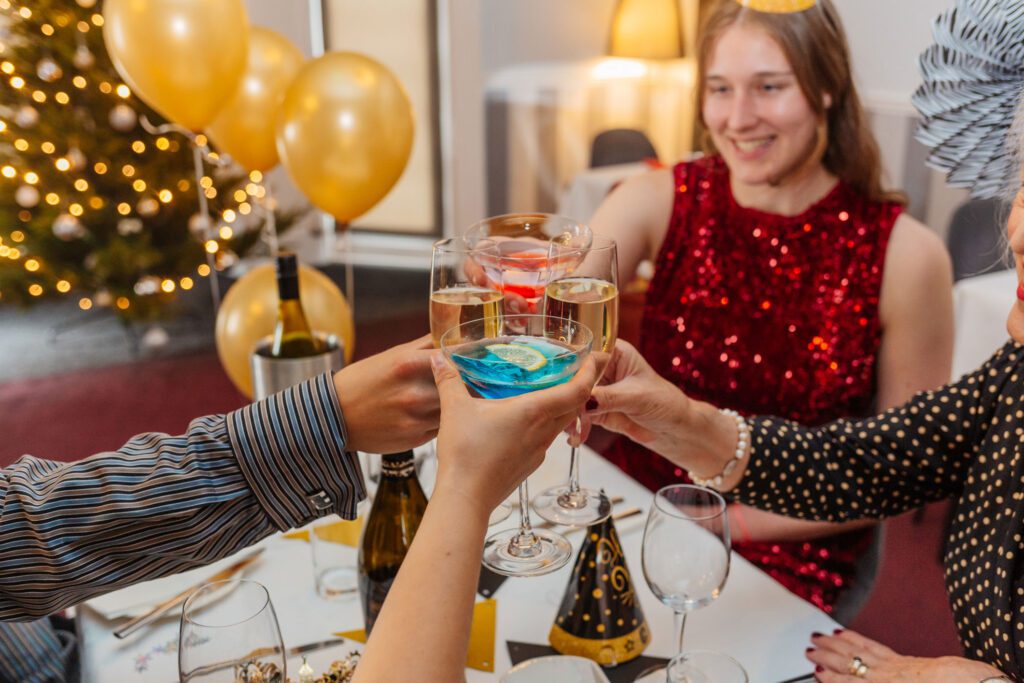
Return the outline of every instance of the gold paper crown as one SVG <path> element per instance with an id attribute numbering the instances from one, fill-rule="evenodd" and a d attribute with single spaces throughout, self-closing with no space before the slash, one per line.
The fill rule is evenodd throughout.
<path id="1" fill-rule="evenodd" d="M 769 13 L 792 13 L 804 11 L 816 5 L 817 0 L 736 0 L 743 6 L 753 10 Z"/>

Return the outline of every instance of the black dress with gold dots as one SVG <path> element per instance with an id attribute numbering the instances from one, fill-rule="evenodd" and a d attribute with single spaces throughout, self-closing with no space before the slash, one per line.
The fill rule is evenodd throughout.
<path id="1" fill-rule="evenodd" d="M 959 634 L 967 657 L 982 660 L 1020 678 L 1024 674 L 1024 506 L 1024 347 L 1011 340 L 978 370 L 939 390 L 919 394 L 903 406 L 867 420 L 840 420 L 814 429 L 776 418 L 752 418 L 752 453 L 747 474 L 732 493 L 739 500 L 762 509 L 808 519 L 835 521 L 889 517 L 940 499 L 953 498 L 955 507 L 945 559 L 946 585 Z"/>

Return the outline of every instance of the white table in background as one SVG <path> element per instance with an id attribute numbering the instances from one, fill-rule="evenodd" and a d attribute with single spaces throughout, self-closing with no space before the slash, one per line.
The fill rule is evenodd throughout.
<path id="1" fill-rule="evenodd" d="M 1006 324 L 1007 315 L 1016 301 L 1017 275 L 1013 269 L 972 277 L 959 281 L 954 287 L 955 330 L 952 376 L 954 380 L 978 367 L 1009 339 Z"/>
<path id="2" fill-rule="evenodd" d="M 818 609 L 789 593 L 768 576 L 734 553 L 729 579 L 719 600 L 689 617 L 686 636 L 687 648 L 720 650 L 734 656 L 749 670 L 751 683 L 775 683 L 807 672 L 812 668 L 803 656 L 811 631 L 829 632 L 838 625 Z M 358 596 L 335 602 L 321 601 L 314 593 L 308 548 L 301 542 L 274 537 L 265 541 L 264 557 L 246 573 L 246 577 L 261 582 L 269 589 L 287 647 L 325 640 L 332 632 L 359 629 L 362 625 Z M 110 633 L 116 627 L 85 605 L 78 611 L 82 647 L 83 683 L 119 682 L 168 683 L 177 680 L 177 655 L 171 648 L 177 639 L 178 619 L 167 619 L 120 642 Z M 571 565 L 545 577 L 510 579 L 496 592 L 498 621 L 496 636 L 496 674 L 467 670 L 467 683 L 495 682 L 511 665 L 505 643 L 509 640 L 544 644 L 571 574 Z M 644 654 L 669 657 L 675 653 L 672 613 L 652 595 L 643 578 L 640 559 L 644 514 L 622 522 L 618 529 L 634 583 L 654 639 Z M 646 512 L 653 494 L 590 451 L 581 463 L 584 483 L 626 498 L 616 509 L 637 506 Z M 569 450 L 562 444 L 552 448 L 546 462 L 531 479 L 531 490 L 538 491 L 561 480 L 566 474 Z M 319 671 L 354 647 L 347 645 L 314 653 L 309 661 Z M 578 550 L 581 533 L 569 535 Z M 299 662 L 289 662 L 289 670 L 293 678 Z"/>

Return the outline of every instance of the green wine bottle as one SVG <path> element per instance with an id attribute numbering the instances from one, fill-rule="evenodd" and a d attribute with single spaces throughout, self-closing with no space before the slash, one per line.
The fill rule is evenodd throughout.
<path id="1" fill-rule="evenodd" d="M 362 535 L 358 560 L 358 581 L 364 616 L 365 631 L 369 636 L 389 590 L 412 543 L 427 506 L 427 500 L 416 476 L 412 450 L 403 453 L 382 455 L 381 479 Z"/>
<path id="2" fill-rule="evenodd" d="M 272 342 L 271 355 L 276 358 L 299 358 L 316 355 L 323 351 L 319 342 L 313 334 L 302 307 L 299 290 L 298 264 L 295 253 L 281 252 L 276 259 L 279 300 L 278 314 Z"/>

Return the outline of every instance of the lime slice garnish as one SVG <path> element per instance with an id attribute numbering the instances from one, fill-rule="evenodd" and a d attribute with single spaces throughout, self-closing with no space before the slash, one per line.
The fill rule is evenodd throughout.
<path id="1" fill-rule="evenodd" d="M 493 344 L 485 347 L 489 352 L 501 359 L 528 371 L 535 371 L 545 366 L 548 362 L 546 357 L 538 351 L 526 345 L 514 344 Z"/>

